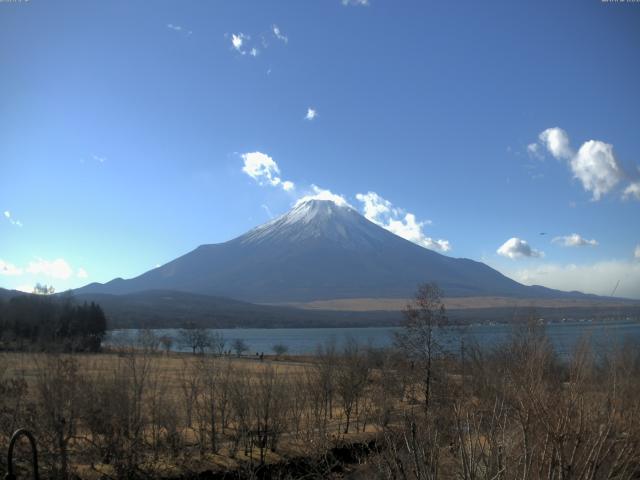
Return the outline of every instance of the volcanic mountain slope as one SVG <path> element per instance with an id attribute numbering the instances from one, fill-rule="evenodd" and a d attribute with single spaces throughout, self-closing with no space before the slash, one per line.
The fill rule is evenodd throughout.
<path id="1" fill-rule="evenodd" d="M 405 240 L 369 221 L 348 205 L 339 205 L 329 200 L 309 200 L 297 204 L 291 211 L 228 242 L 201 246 L 181 257 L 132 279 L 116 279 L 104 284 L 92 283 L 80 289 L 76 293 L 95 293 L 124 294 L 149 290 L 174 290 L 199 294 L 225 296 L 246 301 L 264 303 L 301 302 L 316 300 L 365 297 L 410 298 L 419 283 L 437 281 L 447 296 L 492 296 L 533 298 L 582 296 L 578 293 L 567 293 L 536 286 L 528 287 L 511 280 L 483 263 L 445 256 Z"/>

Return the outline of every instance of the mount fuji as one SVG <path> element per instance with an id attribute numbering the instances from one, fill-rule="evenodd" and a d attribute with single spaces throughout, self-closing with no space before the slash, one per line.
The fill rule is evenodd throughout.
<path id="1" fill-rule="evenodd" d="M 80 294 L 128 294 L 152 290 L 169 290 L 208 295 L 222 296 L 255 303 L 280 303 L 353 298 L 410 298 L 420 283 L 436 281 L 448 297 L 574 298 L 584 296 L 576 292 L 567 293 L 538 286 L 524 286 L 482 263 L 468 259 L 448 257 L 410 242 L 369 221 L 349 205 L 326 200 L 301 201 L 289 212 L 238 237 L 224 243 L 204 245 L 166 264 L 131 279 L 115 279 L 104 284 L 92 283 L 75 291 Z"/>
<path id="2" fill-rule="evenodd" d="M 419 283 L 434 281 L 438 283 L 447 297 L 491 296 L 531 298 L 563 298 L 581 296 L 578 292 L 568 293 L 537 286 L 528 287 L 508 278 L 483 263 L 463 258 L 452 258 L 427 249 L 401 238 L 368 220 L 347 204 L 338 204 L 330 200 L 308 200 L 299 203 L 289 212 L 234 239 L 223 243 L 204 245 L 166 264 L 128 280 L 118 278 L 104 284 L 92 283 L 75 291 L 80 294 L 127 294 L 151 290 L 171 290 L 198 294 L 222 296 L 257 303 L 307 302 L 317 300 L 356 298 L 410 298 Z"/>

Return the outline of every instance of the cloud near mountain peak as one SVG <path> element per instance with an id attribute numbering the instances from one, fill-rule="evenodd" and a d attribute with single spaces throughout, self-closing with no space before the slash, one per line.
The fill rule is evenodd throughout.
<path id="1" fill-rule="evenodd" d="M 423 247 L 444 252 L 450 251 L 452 247 L 449 240 L 432 238 L 424 232 L 424 227 L 433 223 L 429 220 L 419 221 L 416 215 L 401 208 L 394 206 L 391 202 L 371 190 L 366 193 L 357 193 L 355 197 L 362 205 L 362 214 L 370 221 L 403 238 Z M 243 161 L 242 171 L 256 181 L 259 185 L 279 187 L 288 192 L 294 191 L 295 183 L 288 180 L 283 180 L 280 168 L 275 160 L 265 153 L 256 151 L 240 154 Z M 295 203 L 294 207 L 309 200 L 330 200 L 338 205 L 353 207 L 349 204 L 344 196 L 312 184 Z"/>

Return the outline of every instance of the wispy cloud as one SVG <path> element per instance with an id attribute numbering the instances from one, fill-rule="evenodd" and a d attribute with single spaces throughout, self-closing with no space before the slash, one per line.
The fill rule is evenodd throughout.
<path id="1" fill-rule="evenodd" d="M 287 191 L 292 191 L 295 187 L 293 182 L 281 179 L 279 167 L 275 160 L 268 155 L 258 151 L 241 154 L 244 164 L 241 170 L 262 185 L 278 186 Z"/>
<path id="2" fill-rule="evenodd" d="M 281 42 L 286 45 L 289 40 L 288 36 L 284 35 L 281 28 L 277 25 L 273 24 L 268 32 L 253 36 L 253 35 L 241 32 L 224 35 L 230 40 L 232 49 L 241 55 L 245 56 L 256 57 L 260 55 L 263 51 L 270 47 L 270 43 L 274 39 Z"/>
<path id="3" fill-rule="evenodd" d="M 260 54 L 260 50 L 254 46 L 248 46 L 247 43 L 251 40 L 251 36 L 241 33 L 236 34 L 231 34 L 231 40 L 232 48 L 241 55 L 248 55 L 252 57 L 256 57 Z"/>
<path id="4" fill-rule="evenodd" d="M 296 206 L 307 201 L 312 200 L 325 200 L 332 201 L 338 205 L 343 206 L 350 206 L 346 200 L 343 195 L 336 194 L 327 189 L 322 188 L 312 184 L 310 191 L 298 199 L 295 204 Z"/>
<path id="5" fill-rule="evenodd" d="M 288 37 L 283 34 L 281 30 L 276 24 L 272 25 L 272 32 L 275 37 L 279 40 L 280 40 L 286 44 L 288 43 Z"/>
<path id="6" fill-rule="evenodd" d="M 309 107 L 305 116 L 305 120 L 311 121 L 315 119 L 316 118 L 318 114 L 316 110 L 313 108 Z"/>
<path id="7" fill-rule="evenodd" d="M 167 23 L 167 28 L 171 30 L 179 33 L 183 33 L 184 35 L 189 36 L 193 33 L 192 31 L 187 29 L 180 25 L 177 25 L 169 23 L 168 25 Z"/>
<path id="8" fill-rule="evenodd" d="M 236 34 L 236 33 L 231 34 L 230 38 L 232 49 L 242 55 L 245 55 L 249 52 L 246 48 L 246 42 L 252 38 L 250 36 L 240 32 Z"/>
<path id="9" fill-rule="evenodd" d="M 261 207 L 265 212 L 270 219 L 273 219 L 274 217 L 274 216 L 271 210 L 268 205 L 264 204 L 262 204 Z"/>
<path id="10" fill-rule="evenodd" d="M 365 217 L 374 223 L 405 239 L 424 247 L 446 252 L 452 249 L 449 240 L 439 239 L 434 239 L 426 235 L 423 229 L 425 225 L 430 225 L 431 221 L 417 221 L 416 216 L 400 208 L 395 207 L 392 203 L 374 192 L 370 191 L 364 194 L 360 193 L 356 194 L 356 199 L 363 204 L 363 213 Z"/>
<path id="11" fill-rule="evenodd" d="M 103 164 L 108 160 L 107 157 L 95 154 L 92 154 L 85 158 L 85 157 L 80 158 L 80 163 L 85 164 L 86 161 L 94 162 L 102 165 Z"/>
<path id="12" fill-rule="evenodd" d="M 342 0 L 342 5 L 347 6 L 368 6 L 369 4 L 369 0 Z"/>
<path id="13" fill-rule="evenodd" d="M 12 225 L 19 227 L 23 227 L 23 223 L 21 221 L 14 218 L 9 210 L 5 210 L 3 213 L 4 218 L 9 221 Z"/>
<path id="14" fill-rule="evenodd" d="M 512 259 L 516 259 L 526 257 L 532 257 L 536 258 L 543 257 L 544 253 L 531 247 L 527 241 L 513 236 L 498 248 L 497 253 L 502 256 Z"/>
<path id="15" fill-rule="evenodd" d="M 613 145 L 597 140 L 591 140 L 584 142 L 576 152 L 571 148 L 569 137 L 566 131 L 558 127 L 545 129 L 539 136 L 539 145 L 543 146 L 555 159 L 567 161 L 574 177 L 581 182 L 584 190 L 591 193 L 593 201 L 597 201 L 617 187 L 620 182 L 628 178 L 614 153 Z M 640 182 L 631 182 L 622 194 L 623 198 L 635 198 L 640 200 Z M 534 150 L 539 153 L 539 149 L 531 144 L 527 147 L 530 152 Z"/>
<path id="16" fill-rule="evenodd" d="M 77 269 L 76 273 L 76 277 L 78 278 L 85 279 L 89 276 L 87 272 L 84 268 L 81 267 Z"/>
<path id="17" fill-rule="evenodd" d="M 634 182 L 628 185 L 623 192 L 623 198 L 626 199 L 635 198 L 636 200 L 640 200 L 640 181 L 636 182 Z"/>
<path id="18" fill-rule="evenodd" d="M 634 251 L 634 257 L 636 260 L 640 260 L 640 244 L 637 244 Z"/>
<path id="19" fill-rule="evenodd" d="M 58 279 L 67 279 L 71 277 L 73 273 L 73 270 L 66 260 L 59 258 L 51 261 L 43 259 L 38 259 L 35 261 L 30 262 L 26 270 L 29 273 L 36 275 L 42 275 Z"/>
<path id="20" fill-rule="evenodd" d="M 552 243 L 556 243 L 566 247 L 574 247 L 593 246 L 597 246 L 598 242 L 594 239 L 586 239 L 577 233 L 573 233 L 565 236 L 559 236 L 552 239 Z"/>
<path id="21" fill-rule="evenodd" d="M 543 153 L 542 155 L 540 144 L 536 143 L 532 143 L 528 145 L 527 146 L 527 152 L 531 158 L 537 159 L 539 160 L 544 158 Z"/>

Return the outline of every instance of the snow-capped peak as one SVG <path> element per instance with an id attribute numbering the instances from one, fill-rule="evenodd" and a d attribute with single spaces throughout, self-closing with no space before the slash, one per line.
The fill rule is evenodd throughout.
<path id="1" fill-rule="evenodd" d="M 280 239 L 288 243 L 311 238 L 319 239 L 323 238 L 343 241 L 365 228 L 373 226 L 354 209 L 345 202 L 338 203 L 333 200 L 309 199 L 298 203 L 287 213 L 263 225 L 257 227 L 238 239 L 243 243 L 261 242 L 270 239 Z"/>
<path id="2" fill-rule="evenodd" d="M 339 202 L 327 199 L 309 199 L 296 202 L 295 206 L 285 216 L 287 219 L 286 223 L 293 223 L 301 221 L 307 223 L 315 219 L 335 215 L 344 210 L 354 210 L 345 201 Z"/>

